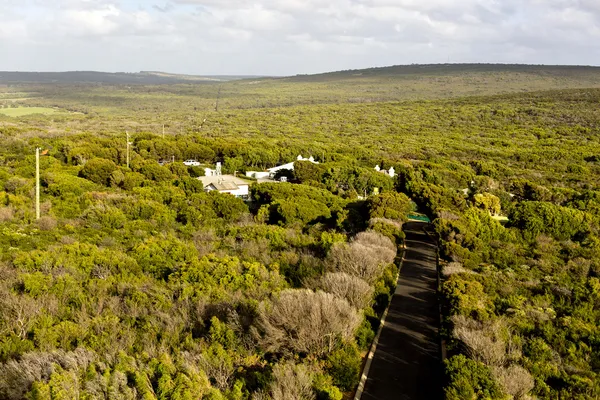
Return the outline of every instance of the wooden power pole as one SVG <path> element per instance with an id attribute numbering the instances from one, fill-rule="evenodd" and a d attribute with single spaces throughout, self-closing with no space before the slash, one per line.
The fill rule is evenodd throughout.
<path id="1" fill-rule="evenodd" d="M 36 190 L 35 199 L 36 215 L 36 219 L 40 219 L 40 148 L 36 148 Z"/>

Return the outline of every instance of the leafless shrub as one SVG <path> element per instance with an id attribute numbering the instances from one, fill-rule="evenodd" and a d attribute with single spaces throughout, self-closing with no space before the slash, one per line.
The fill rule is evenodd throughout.
<path id="1" fill-rule="evenodd" d="M 475 272 L 470 270 L 463 267 L 462 263 L 456 262 L 451 262 L 444 266 L 442 270 L 442 274 L 447 277 L 454 274 L 458 274 L 463 273 L 472 274 Z"/>
<path id="2" fill-rule="evenodd" d="M 39 229 L 43 231 L 50 231 L 56 228 L 57 224 L 57 223 L 56 219 L 50 216 L 45 216 L 36 221 Z"/>
<path id="3" fill-rule="evenodd" d="M 291 350 L 298 353 L 305 352 L 320 355 L 333 350 L 340 339 L 345 340 L 352 338 L 355 330 L 360 323 L 361 318 L 357 310 L 350 305 L 346 300 L 338 298 L 331 294 L 320 291 L 316 292 L 306 289 L 289 289 L 281 292 L 270 302 L 264 302 L 260 305 L 257 326 L 262 346 L 268 351 Z"/>
<path id="4" fill-rule="evenodd" d="M 342 272 L 336 273 L 328 273 L 315 280 L 308 285 L 314 289 L 319 289 L 325 292 L 333 294 L 338 297 L 345 299 L 354 307 L 358 309 L 364 309 L 371 305 L 374 290 L 367 282 L 362 279 Z"/>
<path id="5" fill-rule="evenodd" d="M 353 239 L 353 242 L 362 244 L 369 247 L 380 249 L 385 249 L 389 251 L 383 253 L 381 257 L 389 257 L 388 263 L 393 262 L 397 251 L 396 245 L 387 237 L 381 234 L 374 231 L 366 231 L 358 233 Z"/>
<path id="6" fill-rule="evenodd" d="M 459 216 L 447 210 L 441 210 L 438 214 L 439 218 L 449 220 L 459 220 Z"/>
<path id="7" fill-rule="evenodd" d="M 133 400 L 136 398 L 135 393 L 135 389 L 129 388 L 126 374 L 117 370 L 112 373 L 106 374 L 98 374 L 91 380 L 86 381 L 84 388 L 87 395 L 94 399 L 98 399 L 107 398 L 112 399 Z"/>
<path id="8" fill-rule="evenodd" d="M 517 400 L 526 398 L 529 392 L 534 388 L 535 383 L 531 374 L 524 368 L 518 365 L 513 364 L 507 367 L 494 367 L 492 370 L 494 376 L 497 382 L 499 383 L 506 393 L 512 396 Z"/>
<path id="9" fill-rule="evenodd" d="M 339 243 L 333 246 L 327 257 L 327 262 L 329 270 L 333 272 L 343 272 L 360 278 L 370 283 L 374 283 L 381 275 L 385 267 L 395 255 L 383 248 L 376 248 L 367 246 L 358 242 L 350 243 Z"/>
<path id="10" fill-rule="evenodd" d="M 271 385 L 270 392 L 273 400 L 314 400 L 316 397 L 312 388 L 313 375 L 305 365 L 296 365 L 290 361 L 285 363 L 276 365 L 273 369 L 274 380 Z"/>
<path id="11" fill-rule="evenodd" d="M 41 311 L 40 305 L 31 297 L 24 295 L 17 295 L 2 288 L 0 292 L 0 333 L 12 333 L 24 339 L 25 339 L 36 317 Z"/>
<path id="12" fill-rule="evenodd" d="M 256 239 L 248 240 L 243 240 L 236 243 L 234 247 L 236 252 L 242 259 L 259 261 L 263 264 L 270 264 L 271 260 L 269 248 L 269 241 L 265 238 L 260 238 Z"/>
<path id="13" fill-rule="evenodd" d="M 567 267 L 572 273 L 579 277 L 583 278 L 587 278 L 592 265 L 592 261 L 580 257 L 576 257 L 578 258 L 573 259 L 568 262 Z"/>
<path id="14" fill-rule="evenodd" d="M 5 399 L 23 399 L 25 395 L 31 388 L 32 384 L 36 381 L 48 381 L 56 365 L 66 370 L 79 371 L 85 370 L 96 358 L 95 354 L 85 349 L 79 348 L 72 352 L 65 352 L 61 350 L 52 352 L 37 352 L 27 353 L 18 360 L 11 360 L 4 364 L 0 364 L 0 398 Z"/>
<path id="15" fill-rule="evenodd" d="M 9 206 L 10 207 L 0 207 L 0 222 L 8 222 L 12 221 L 15 215 L 14 216 L 15 213 L 13 208 Z"/>
<path id="16" fill-rule="evenodd" d="M 252 400 L 272 400 L 272 398 L 268 392 L 264 390 L 259 390 L 261 391 L 254 392 L 252 395 Z"/>
<path id="17" fill-rule="evenodd" d="M 214 382 L 216 387 L 222 390 L 228 389 L 235 372 L 235 367 L 231 359 L 226 352 L 222 352 L 221 354 L 215 353 L 202 354 L 199 359 L 199 364 L 206 373 Z"/>
<path id="18" fill-rule="evenodd" d="M 484 325 L 461 316 L 456 316 L 451 319 L 454 324 L 454 336 L 463 343 L 469 356 L 473 359 L 484 363 L 490 366 L 501 366 L 507 361 L 507 344 L 501 337 L 501 331 L 504 327 L 502 322 L 498 321 L 492 324 Z"/>
<path id="19" fill-rule="evenodd" d="M 391 225 L 399 229 L 402 229 L 403 225 L 400 221 L 390 219 L 386 218 L 371 218 L 369 221 L 369 226 L 371 227 L 377 224 L 377 223 L 381 223 Z"/>
<path id="20" fill-rule="evenodd" d="M 206 230 L 200 230 L 194 233 L 193 238 L 193 242 L 195 246 L 198 251 L 200 257 L 207 255 L 214 252 L 218 238 L 213 229 L 208 229 Z"/>

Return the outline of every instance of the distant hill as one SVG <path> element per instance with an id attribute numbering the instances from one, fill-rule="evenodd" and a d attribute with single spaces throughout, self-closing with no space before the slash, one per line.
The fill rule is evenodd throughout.
<path id="1" fill-rule="evenodd" d="M 137 73 L 110 73 L 91 71 L 47 72 L 7 72 L 0 71 L 0 83 L 57 83 L 62 84 L 85 83 L 114 84 L 143 84 L 147 85 L 160 84 L 191 83 L 200 83 L 221 82 L 249 78 L 258 78 L 254 76 L 202 76 L 175 74 L 171 74 L 162 72 L 144 71 Z"/>
<path id="2" fill-rule="evenodd" d="M 331 72 L 316 74 L 297 75 L 292 77 L 282 78 L 290 81 L 313 82 L 322 82 L 340 80 L 366 78 L 413 78 L 417 76 L 430 76 L 471 75 L 497 73 L 520 74 L 532 74 L 556 77 L 572 77 L 600 76 L 600 67 L 585 66 L 536 65 L 514 64 L 415 64 L 411 65 L 403 65 Z"/>

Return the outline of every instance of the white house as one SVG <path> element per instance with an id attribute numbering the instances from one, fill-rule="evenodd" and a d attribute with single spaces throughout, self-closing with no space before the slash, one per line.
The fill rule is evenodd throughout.
<path id="1" fill-rule="evenodd" d="M 395 171 L 394 167 L 390 167 L 390 169 L 388 170 L 382 170 L 379 165 L 376 165 L 375 169 L 376 171 L 384 174 L 390 176 L 388 177 L 394 178 L 395 176 Z"/>
<path id="2" fill-rule="evenodd" d="M 286 164 L 280 165 L 269 169 L 265 171 L 247 171 L 245 176 L 252 177 L 258 179 L 273 178 L 275 174 L 279 171 L 284 170 L 294 170 L 294 161 Z M 305 158 L 299 155 L 296 161 L 306 161 L 310 162 L 314 164 L 319 164 L 319 162 L 315 161 L 314 157 Z"/>
<path id="3" fill-rule="evenodd" d="M 239 178 L 232 175 L 214 175 L 212 176 L 206 176 L 197 178 L 203 183 L 205 192 L 209 192 L 215 190 L 221 193 L 227 193 L 235 196 L 245 198 L 249 196 L 249 183 Z"/>

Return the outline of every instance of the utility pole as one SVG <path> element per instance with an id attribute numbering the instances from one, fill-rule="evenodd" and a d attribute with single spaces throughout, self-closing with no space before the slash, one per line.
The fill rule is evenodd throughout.
<path id="1" fill-rule="evenodd" d="M 129 168 L 130 162 L 130 157 L 129 153 L 130 143 L 129 134 L 127 130 L 126 133 L 126 138 L 127 142 L 126 151 L 126 160 L 127 168 Z"/>
<path id="2" fill-rule="evenodd" d="M 36 148 L 36 197 L 35 201 L 36 205 L 36 219 L 40 219 L 40 147 Z"/>

